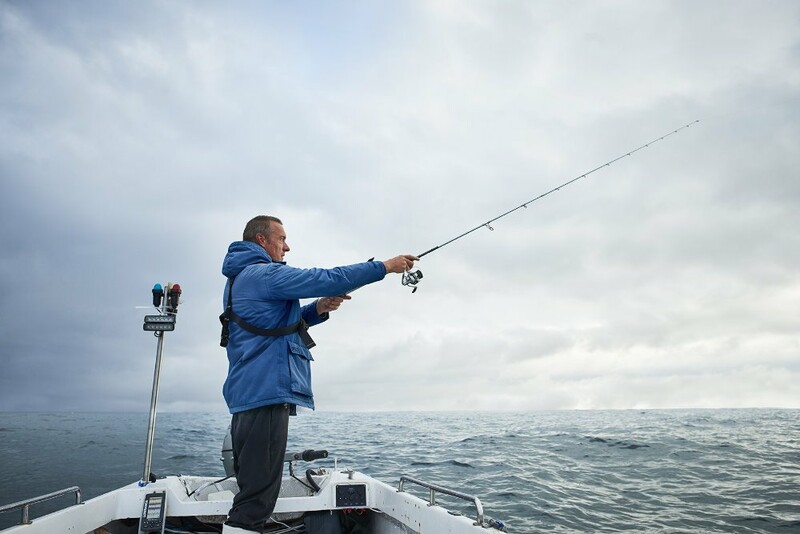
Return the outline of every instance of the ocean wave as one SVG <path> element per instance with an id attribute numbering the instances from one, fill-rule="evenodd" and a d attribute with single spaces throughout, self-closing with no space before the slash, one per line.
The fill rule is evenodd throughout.
<path id="1" fill-rule="evenodd" d="M 378 416 L 319 412 L 291 419 L 288 449 L 327 448 L 331 456 L 312 465 L 331 466 L 337 457 L 339 467 L 353 467 L 389 484 L 397 484 L 403 474 L 480 497 L 487 516 L 505 520 L 511 533 L 546 532 L 614 532 L 629 530 L 652 532 L 791 532 L 800 530 L 800 509 L 797 504 L 797 482 L 800 478 L 800 410 L 610 411 L 479 414 L 382 414 Z M 75 415 L 77 421 L 63 422 L 57 416 L 31 420 L 0 413 L 8 474 L 0 483 L 0 495 L 36 495 L 79 483 L 87 499 L 139 479 L 147 420 L 143 415 Z M 164 413 L 156 433 L 152 470 L 157 473 L 178 472 L 208 476 L 225 475 L 219 453 L 230 416 Z M 77 473 L 90 483 L 87 487 L 75 478 Z M 63 463 L 64 451 L 69 451 L 71 461 Z"/>

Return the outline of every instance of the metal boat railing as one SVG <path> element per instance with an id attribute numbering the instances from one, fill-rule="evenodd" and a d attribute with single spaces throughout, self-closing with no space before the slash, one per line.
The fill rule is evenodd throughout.
<path id="1" fill-rule="evenodd" d="M 429 506 L 436 506 L 436 492 L 448 495 L 468 501 L 471 501 L 475 506 L 477 511 L 476 526 L 483 526 L 483 520 L 484 516 L 483 507 L 479 498 L 475 496 L 463 493 L 440 486 L 435 484 L 429 483 L 404 475 L 400 479 L 398 491 L 403 493 L 405 482 L 413 483 L 422 486 L 430 491 L 429 498 Z"/>
<path id="2" fill-rule="evenodd" d="M 22 508 L 22 512 L 20 524 L 31 524 L 29 513 L 29 509 L 31 505 L 39 503 L 73 493 L 75 494 L 76 500 L 75 504 L 81 504 L 81 491 L 79 487 L 75 486 L 48 494 L 32 498 L 19 502 L 6 505 L 0 506 L 0 513 L 11 511 L 18 508 Z"/>

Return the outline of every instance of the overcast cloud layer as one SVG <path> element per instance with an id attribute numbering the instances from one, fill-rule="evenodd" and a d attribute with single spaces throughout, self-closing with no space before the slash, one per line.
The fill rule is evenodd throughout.
<path id="1" fill-rule="evenodd" d="M 480 1 L 292 2 L 0 2 L 0 307 L 0 410 L 147 410 L 157 341 L 140 327 L 153 283 L 179 282 L 184 290 L 177 330 L 165 338 L 161 409 L 225 411 L 221 391 L 228 361 L 218 345 L 223 253 L 254 214 L 273 214 L 283 218 L 292 248 L 286 259 L 293 265 L 326 267 L 427 250 L 553 187 L 694 120 L 700 122 L 521 210 L 424 258 L 419 265 L 426 275 L 414 296 L 394 277 L 360 290 L 328 323 L 315 329 L 314 386 L 319 410 L 390 410 L 753 407 L 800 407 L 800 150 L 800 2 L 605 1 L 601 2 Z"/>

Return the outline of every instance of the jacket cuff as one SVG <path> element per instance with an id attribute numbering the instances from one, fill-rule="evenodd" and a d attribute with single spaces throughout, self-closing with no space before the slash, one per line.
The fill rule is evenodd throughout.
<path id="1" fill-rule="evenodd" d="M 321 323 L 329 319 L 329 313 L 318 314 L 316 307 L 318 298 L 311 303 L 303 307 L 301 314 L 304 320 L 309 326 L 313 326 Z"/>
<path id="2" fill-rule="evenodd" d="M 383 261 L 375 260 L 372 261 L 373 264 L 378 264 L 380 271 L 383 273 L 380 279 L 382 279 L 388 274 L 386 268 L 386 267 Z"/>

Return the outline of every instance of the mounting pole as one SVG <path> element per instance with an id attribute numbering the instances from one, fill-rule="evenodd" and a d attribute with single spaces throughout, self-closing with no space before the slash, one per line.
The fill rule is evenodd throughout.
<path id="1" fill-rule="evenodd" d="M 152 290 L 153 298 L 153 304 L 160 313 L 156 315 L 146 315 L 144 319 L 143 330 L 153 332 L 158 339 L 152 389 L 143 474 L 138 484 L 141 487 L 146 486 L 151 480 L 152 451 L 154 439 L 161 368 L 164 339 L 165 332 L 174 330 L 181 288 L 179 284 L 167 284 L 166 293 L 160 284 L 156 284 Z"/>

